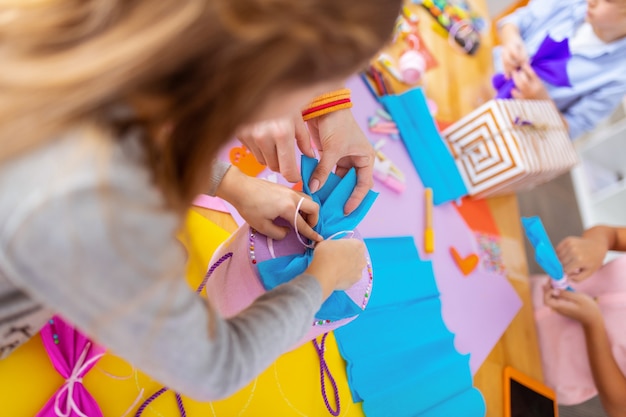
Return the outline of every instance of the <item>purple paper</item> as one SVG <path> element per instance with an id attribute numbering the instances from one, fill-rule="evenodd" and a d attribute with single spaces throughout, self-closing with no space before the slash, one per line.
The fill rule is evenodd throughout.
<path id="1" fill-rule="evenodd" d="M 567 37 L 560 42 L 554 41 L 548 34 L 535 54 L 530 61 L 530 65 L 541 80 L 554 86 L 567 87 L 572 87 L 567 72 L 567 64 L 571 56 Z M 504 74 L 499 73 L 493 76 L 492 83 L 497 92 L 496 98 L 501 99 L 507 99 L 512 98 L 511 93 L 515 85 L 512 79 L 508 79 Z"/>
<path id="2" fill-rule="evenodd" d="M 463 256 L 479 252 L 478 244 L 474 235 L 455 208 L 450 204 L 434 207 L 435 253 L 426 256 L 423 249 L 424 211 L 424 188 L 413 167 L 410 158 L 399 141 L 388 140 L 382 151 L 405 175 L 407 187 L 405 193 L 397 194 L 376 182 L 374 189 L 381 194 L 358 229 L 364 237 L 384 237 L 412 235 L 423 259 L 432 261 L 435 275 L 441 295 L 443 318 L 450 331 L 455 334 L 455 346 L 460 353 L 471 354 L 470 365 L 473 374 L 477 371 L 521 307 L 522 303 L 514 289 L 504 275 L 486 271 L 480 264 L 468 277 L 464 276 L 454 262 L 449 252 L 452 246 Z M 359 78 L 351 78 L 346 85 L 352 90 L 353 112 L 360 127 L 373 142 L 386 137 L 373 134 L 368 130 L 368 117 L 372 116 L 380 106 L 372 96 Z"/>
<path id="3" fill-rule="evenodd" d="M 104 354 L 104 349 L 94 344 L 83 335 L 56 315 L 49 323 L 42 328 L 41 335 L 44 346 L 55 369 L 66 381 L 39 412 L 35 417 L 102 417 L 103 415 L 95 400 L 83 385 L 82 379 Z"/>

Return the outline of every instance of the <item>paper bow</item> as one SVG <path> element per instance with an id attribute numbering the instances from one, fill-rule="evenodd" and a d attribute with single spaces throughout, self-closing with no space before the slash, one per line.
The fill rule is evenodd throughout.
<path id="1" fill-rule="evenodd" d="M 563 278 L 564 274 L 563 268 L 556 254 L 555 250 L 539 217 L 534 216 L 529 218 L 522 218 L 522 223 L 527 237 L 535 250 L 535 258 L 537 262 L 545 271 L 548 275 L 554 279 L 559 280 Z"/>
<path id="2" fill-rule="evenodd" d="M 567 87 L 572 87 L 567 72 L 567 63 L 571 56 L 567 37 L 559 42 L 554 41 L 548 34 L 535 54 L 530 61 L 530 65 L 540 79 L 554 86 Z M 508 79 L 504 74 L 498 73 L 492 79 L 492 83 L 497 92 L 496 98 L 503 99 L 513 98 L 511 93 L 515 85 L 512 79 Z"/>
<path id="3" fill-rule="evenodd" d="M 46 350 L 54 367 L 66 380 L 62 386 L 38 413 L 35 417 L 102 417 L 103 415 L 96 401 L 86 389 L 81 380 L 104 354 L 105 349 L 96 345 L 75 329 L 60 318 L 56 316 L 40 330 L 42 339 Z"/>
<path id="4" fill-rule="evenodd" d="M 320 205 L 319 220 L 314 230 L 326 239 L 341 232 L 353 231 L 370 209 L 378 194 L 370 190 L 358 208 L 348 215 L 344 215 L 343 207 L 355 188 L 357 181 L 356 170 L 352 169 L 342 178 L 332 173 L 323 187 L 313 194 L 308 185 L 310 178 L 318 163 L 315 159 L 303 156 L 301 162 L 301 171 L 303 182 L 303 191 Z M 281 284 L 288 282 L 304 272 L 312 260 L 313 252 L 310 248 L 306 248 L 305 252 L 268 260 L 257 263 L 261 281 L 266 290 L 270 290 Z M 315 318 L 325 319 L 333 321 L 355 316 L 363 310 L 343 291 L 336 291 L 323 303 Z M 340 235 L 334 237 L 339 238 L 344 237 Z"/>

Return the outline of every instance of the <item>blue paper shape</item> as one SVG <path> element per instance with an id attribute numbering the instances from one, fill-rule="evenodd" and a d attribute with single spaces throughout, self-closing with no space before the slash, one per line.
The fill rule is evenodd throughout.
<path id="1" fill-rule="evenodd" d="M 535 258 L 537 262 L 544 270 L 548 275 L 554 279 L 559 280 L 564 277 L 564 271 L 553 246 L 542 223 L 541 219 L 537 216 L 526 218 L 522 218 L 521 221 L 528 239 L 535 250 Z"/>
<path id="2" fill-rule="evenodd" d="M 422 88 L 416 88 L 399 95 L 382 96 L 379 100 L 386 108 L 399 129 L 401 137 L 415 168 L 425 187 L 433 188 L 433 198 L 436 205 L 458 200 L 468 194 L 467 189 L 460 174 L 454 159 L 441 137 L 430 114 Z"/>
<path id="3" fill-rule="evenodd" d="M 326 239 L 338 233 L 345 231 L 353 231 L 370 209 L 378 194 L 370 190 L 360 205 L 350 215 L 344 215 L 343 207 L 352 193 L 357 183 L 357 176 L 353 167 L 343 178 L 331 173 L 327 181 L 322 188 L 315 193 L 311 193 L 308 183 L 318 163 L 317 159 L 302 156 L 301 163 L 301 171 L 303 182 L 303 191 L 320 205 L 319 222 L 313 229 Z M 261 282 L 267 291 L 293 279 L 304 272 L 312 260 L 313 254 L 312 249 L 307 249 L 304 254 L 297 254 L 270 259 L 257 264 Z M 317 312 L 316 318 L 335 321 L 357 315 L 363 311 L 344 291 L 334 291 Z M 344 237 L 340 235 L 334 238 Z"/>
<path id="4" fill-rule="evenodd" d="M 567 72 L 567 64 L 571 56 L 567 37 L 559 42 L 555 41 L 548 34 L 530 61 L 530 65 L 541 80 L 555 86 L 566 87 L 572 87 Z M 507 78 L 503 73 L 495 74 L 492 80 L 492 84 L 497 91 L 496 98 L 503 99 L 507 99 L 512 98 L 511 92 L 515 87 L 513 80 Z"/>
<path id="5" fill-rule="evenodd" d="M 486 412 L 485 403 L 479 391 L 473 387 L 468 355 L 461 355 L 454 349 L 454 336 L 446 327 L 441 315 L 441 304 L 431 263 L 421 261 L 412 237 L 366 239 L 376 277 L 376 289 L 373 293 L 367 310 L 352 322 L 334 331 L 340 352 L 347 363 L 348 381 L 354 402 L 363 401 L 363 411 L 369 417 L 449 416 L 482 417 Z"/>

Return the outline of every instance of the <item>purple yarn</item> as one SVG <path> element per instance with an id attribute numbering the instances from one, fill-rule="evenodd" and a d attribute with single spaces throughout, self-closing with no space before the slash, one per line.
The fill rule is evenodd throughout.
<path id="1" fill-rule="evenodd" d="M 312 342 L 320 359 L 320 377 L 322 394 L 326 407 L 331 415 L 337 417 L 340 413 L 340 399 L 337 385 L 324 358 L 325 343 L 328 333 L 326 333 L 322 336 L 321 345 L 314 339 Z M 325 372 L 333 388 L 335 398 L 336 410 L 334 410 L 331 406 L 326 393 L 325 382 Z"/>
<path id="2" fill-rule="evenodd" d="M 169 390 L 168 388 L 164 387 L 158 391 L 153 394 L 140 406 L 135 414 L 135 417 L 140 417 L 147 406 L 149 405 L 160 396 Z"/>
<path id="3" fill-rule="evenodd" d="M 203 280 L 200 285 L 196 291 L 198 293 L 200 293 L 204 288 L 205 287 L 208 280 L 215 270 L 225 261 L 233 256 L 233 252 L 228 252 L 215 262 L 209 269 Z"/>
<path id="4" fill-rule="evenodd" d="M 215 270 L 225 261 L 233 256 L 233 252 L 229 252 L 224 255 L 213 264 L 209 269 L 203 280 L 196 291 L 199 294 L 205 287 L 208 280 Z M 162 387 L 161 389 L 153 394 L 147 399 L 146 399 L 138 409 L 134 417 L 140 417 L 147 406 L 149 405 L 160 396 L 170 389 L 166 387 Z M 186 417 L 186 410 L 185 410 L 181 395 L 175 391 L 175 397 L 177 404 L 181 417 Z"/>

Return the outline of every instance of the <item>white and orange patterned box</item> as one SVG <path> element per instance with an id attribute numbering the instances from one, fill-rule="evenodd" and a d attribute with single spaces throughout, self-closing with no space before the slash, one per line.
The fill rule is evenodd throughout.
<path id="1" fill-rule="evenodd" d="M 578 163 L 578 157 L 557 109 L 551 101 L 535 100 L 491 100 L 444 130 L 442 135 L 453 156 L 470 195 L 480 197 L 485 197 L 512 193 L 534 187 L 568 171 Z"/>

